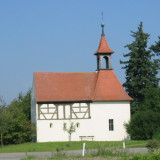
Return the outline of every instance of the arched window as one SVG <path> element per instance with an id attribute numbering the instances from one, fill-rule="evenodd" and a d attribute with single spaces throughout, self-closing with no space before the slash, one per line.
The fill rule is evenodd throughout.
<path id="1" fill-rule="evenodd" d="M 105 58 L 106 62 L 106 69 L 109 69 L 109 57 L 106 56 Z"/>
<path id="2" fill-rule="evenodd" d="M 103 69 L 109 69 L 110 68 L 109 63 L 109 57 L 108 56 L 104 56 L 103 59 Z"/>

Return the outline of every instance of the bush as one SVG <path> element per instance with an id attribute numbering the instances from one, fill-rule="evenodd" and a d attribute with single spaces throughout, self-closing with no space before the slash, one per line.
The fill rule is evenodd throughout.
<path id="1" fill-rule="evenodd" d="M 145 111 L 140 111 L 136 113 L 131 117 L 131 121 L 127 124 L 125 125 L 127 132 L 131 137 L 132 140 L 143 140 L 152 139 L 155 132 L 159 126 L 160 122 L 160 114 L 159 112 L 155 112 L 151 110 L 147 110 Z"/>
<path id="2" fill-rule="evenodd" d="M 152 139 L 154 140 L 149 140 L 146 145 L 147 148 L 149 152 L 153 152 L 158 150 L 160 147 L 160 142 L 158 140 Z"/>
<path id="3" fill-rule="evenodd" d="M 158 127 L 153 136 L 154 139 L 160 140 L 160 127 Z"/>
<path id="4" fill-rule="evenodd" d="M 134 156 L 129 159 L 130 160 L 160 160 L 160 152 L 153 152 L 155 153 L 145 154 L 140 154 L 132 155 Z"/>
<path id="5" fill-rule="evenodd" d="M 112 144 L 113 145 L 99 143 L 99 145 L 97 146 L 95 151 L 91 153 L 93 156 L 119 156 L 124 154 L 123 150 L 121 150 L 121 146 L 116 146 L 118 145 Z"/>

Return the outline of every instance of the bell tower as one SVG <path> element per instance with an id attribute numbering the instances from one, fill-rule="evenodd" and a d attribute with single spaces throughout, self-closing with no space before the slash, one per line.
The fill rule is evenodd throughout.
<path id="1" fill-rule="evenodd" d="M 97 60 L 97 71 L 102 70 L 111 70 L 112 68 L 111 58 L 111 54 L 115 52 L 111 50 L 106 40 L 104 32 L 104 23 L 101 24 L 102 30 L 102 32 L 100 41 L 98 49 L 94 54 L 95 56 L 96 54 Z"/>

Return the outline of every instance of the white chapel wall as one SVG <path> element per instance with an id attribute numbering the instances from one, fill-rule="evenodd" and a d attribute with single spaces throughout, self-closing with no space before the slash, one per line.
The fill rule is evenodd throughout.
<path id="1" fill-rule="evenodd" d="M 94 136 L 94 140 L 97 141 L 117 141 L 121 140 L 125 137 L 127 137 L 124 126 L 124 123 L 128 122 L 130 118 L 130 104 L 131 103 L 123 101 L 125 102 L 95 102 L 90 104 L 90 111 L 91 119 L 80 119 L 70 120 L 72 121 L 80 124 L 79 128 L 77 128 L 76 132 L 72 134 L 72 140 L 74 141 L 78 141 L 80 140 L 79 136 Z M 41 142 L 62 141 L 68 141 L 68 135 L 67 133 L 63 131 L 63 124 L 65 123 L 69 124 L 69 120 L 37 120 L 37 142 Z M 109 119 L 113 119 L 114 121 L 114 129 L 113 131 L 109 131 Z M 36 113 L 38 113 L 38 104 L 36 107 Z"/>
<path id="2" fill-rule="evenodd" d="M 35 124 L 36 126 L 36 118 L 37 120 L 36 116 L 37 118 L 36 113 L 36 103 L 35 90 L 35 84 L 33 79 L 33 82 L 31 94 L 31 120 L 32 124 Z"/>

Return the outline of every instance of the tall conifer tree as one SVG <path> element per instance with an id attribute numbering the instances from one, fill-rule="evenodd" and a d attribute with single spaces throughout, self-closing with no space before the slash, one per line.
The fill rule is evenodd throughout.
<path id="1" fill-rule="evenodd" d="M 159 71 L 159 75 L 160 73 L 160 35 L 158 38 L 158 41 L 155 42 L 155 45 L 151 45 L 150 49 L 155 53 L 158 58 L 159 59 L 155 59 L 155 63 L 157 63 L 157 67 Z"/>
<path id="2" fill-rule="evenodd" d="M 152 50 L 156 53 L 157 56 L 160 56 L 160 35 L 158 38 L 158 41 L 155 42 L 155 45 L 153 45 L 149 48 Z"/>
<path id="3" fill-rule="evenodd" d="M 129 49 L 129 53 L 123 55 L 128 59 L 120 62 L 125 66 L 121 67 L 126 70 L 126 81 L 123 85 L 126 89 L 128 93 L 134 100 L 131 104 L 131 108 L 132 116 L 130 122 L 126 124 L 126 128 L 128 133 L 132 139 L 149 139 L 153 138 L 155 134 L 160 135 L 159 119 L 160 117 L 160 89 L 158 85 L 159 80 L 157 76 L 158 71 L 159 67 L 159 59 L 157 58 L 160 54 L 160 36 L 158 42 L 154 45 L 152 45 L 149 49 L 147 45 L 149 37 L 149 34 L 143 32 L 143 25 L 142 21 L 138 27 L 138 32 L 131 32 L 131 36 L 135 39 L 132 43 L 125 46 Z"/>
<path id="4" fill-rule="evenodd" d="M 142 110 L 145 108 L 142 108 L 144 101 L 145 101 L 146 93 L 149 92 L 150 88 L 154 88 L 158 87 L 158 78 L 156 77 L 157 73 L 157 66 L 152 59 L 154 56 L 150 49 L 147 48 L 148 38 L 149 40 L 149 34 L 143 32 L 143 24 L 141 21 L 138 27 L 138 31 L 136 32 L 131 31 L 131 35 L 134 39 L 134 41 L 130 44 L 129 44 L 124 47 L 127 47 L 130 53 L 124 54 L 124 58 L 125 57 L 129 59 L 126 61 L 121 61 L 120 63 L 125 65 L 121 69 L 125 69 L 126 77 L 126 81 L 123 85 L 128 93 L 134 100 L 131 104 L 131 108 L 132 114 L 138 111 L 138 110 Z"/>

